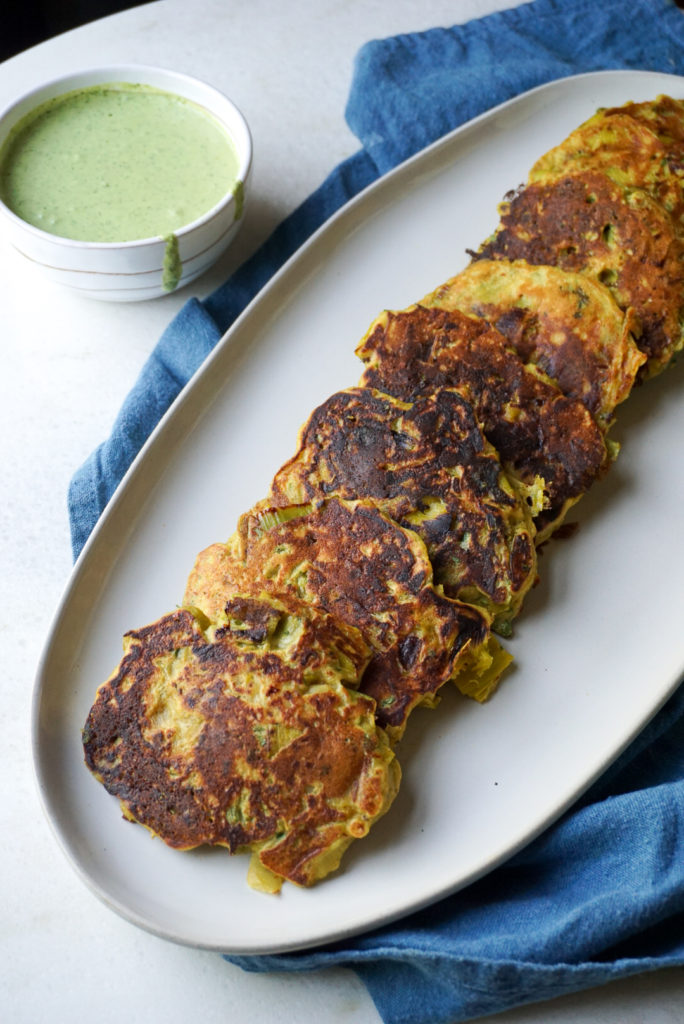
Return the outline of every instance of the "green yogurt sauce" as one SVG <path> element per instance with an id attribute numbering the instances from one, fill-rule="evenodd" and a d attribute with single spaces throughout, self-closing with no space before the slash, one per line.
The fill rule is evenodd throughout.
<path id="1" fill-rule="evenodd" d="M 203 108 L 177 95 L 145 85 L 110 83 L 67 92 L 37 107 L 14 127 L 0 153 L 0 197 L 15 214 L 33 225 L 55 235 L 89 242 L 120 242 L 152 237 L 167 238 L 208 211 L 228 192 L 240 197 L 242 183 L 238 181 L 239 161 L 234 145 L 220 123 Z"/>

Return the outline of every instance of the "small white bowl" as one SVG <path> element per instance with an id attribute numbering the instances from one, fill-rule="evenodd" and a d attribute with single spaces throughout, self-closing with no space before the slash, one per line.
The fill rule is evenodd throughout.
<path id="1" fill-rule="evenodd" d="M 208 213 L 175 231 L 182 272 L 177 287 L 184 287 L 209 268 L 230 245 L 242 224 L 251 170 L 252 142 L 248 125 L 238 108 L 224 95 L 209 85 L 184 74 L 142 65 L 116 65 L 81 71 L 53 80 L 23 95 L 0 114 L 0 148 L 13 127 L 34 108 L 51 99 L 69 91 L 114 82 L 144 84 L 178 95 L 204 108 L 218 120 L 229 134 L 238 155 L 238 180 L 243 184 L 238 200 L 231 189 Z M 155 237 L 127 242 L 89 242 L 73 240 L 48 233 L 22 220 L 0 200 L 0 211 L 6 234 L 14 248 L 51 279 L 89 297 L 113 301 L 137 301 L 169 294 L 163 283 L 163 267 L 167 244 L 163 238 Z"/>

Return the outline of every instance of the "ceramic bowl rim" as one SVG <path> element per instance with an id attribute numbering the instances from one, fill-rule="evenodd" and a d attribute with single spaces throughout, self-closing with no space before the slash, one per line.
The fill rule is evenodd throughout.
<path id="1" fill-rule="evenodd" d="M 183 87 L 197 89 L 207 95 L 205 108 L 225 129 L 233 142 L 239 158 L 237 180 L 245 188 L 251 171 L 253 144 L 250 128 L 242 112 L 230 97 L 215 87 L 195 76 L 160 66 L 134 63 L 92 66 L 74 70 L 47 80 L 15 97 L 0 112 L 0 151 L 8 135 L 2 134 L 6 123 L 20 107 L 25 108 L 8 130 L 9 134 L 16 123 L 42 103 L 75 89 L 108 83 L 144 84 L 176 94 L 198 106 L 204 105 L 183 91 Z M 131 240 L 110 242 L 78 240 L 51 233 L 30 223 L 14 213 L 0 197 L 0 211 L 19 228 L 46 243 L 61 247 L 85 251 L 102 250 L 111 252 L 164 245 L 165 239 L 160 235 Z M 172 232 L 179 241 L 214 218 L 236 201 L 233 189 L 224 194 L 218 202 L 203 214 Z M 243 139 L 237 139 L 229 124 L 216 108 L 222 106 L 227 106 L 241 131 Z M 156 77 L 169 79 L 168 85 L 157 85 L 149 79 Z M 170 82 L 178 83 L 175 90 Z M 145 82 L 136 80 L 145 76 Z"/>

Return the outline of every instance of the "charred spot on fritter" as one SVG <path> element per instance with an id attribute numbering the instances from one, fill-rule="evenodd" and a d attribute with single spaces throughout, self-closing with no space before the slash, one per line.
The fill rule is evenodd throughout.
<path id="1" fill-rule="evenodd" d="M 334 496 L 347 500 L 367 499 L 402 526 L 416 531 L 425 542 L 435 571 L 435 581 L 444 586 L 447 596 L 485 607 L 493 616 L 514 616 L 535 575 L 534 531 L 528 506 L 505 473 L 495 451 L 483 435 L 470 405 L 454 389 L 442 389 L 408 404 L 366 387 L 337 393 L 316 409 L 301 432 L 298 453 L 276 473 L 268 501 L 278 507 Z M 528 556 L 522 561 L 510 557 L 514 546 L 524 546 Z"/>
<path id="2" fill-rule="evenodd" d="M 484 320 L 462 312 L 416 305 L 400 312 L 385 312 L 375 320 L 356 351 L 366 365 L 360 384 L 381 390 L 406 401 L 444 386 L 458 390 L 472 406 L 485 435 L 497 451 L 507 472 L 532 492 L 541 481 L 546 499 L 535 515 L 535 526 L 548 517 L 549 508 L 556 520 L 604 472 L 609 462 L 603 435 L 583 403 L 563 395 L 559 388 L 532 366 L 525 363 L 502 334 Z"/>

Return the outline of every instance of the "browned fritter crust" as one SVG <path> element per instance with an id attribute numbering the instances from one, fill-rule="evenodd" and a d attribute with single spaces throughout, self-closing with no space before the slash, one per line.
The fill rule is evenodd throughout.
<path id="1" fill-rule="evenodd" d="M 650 375 L 660 371 L 684 343 L 684 247 L 675 230 L 673 219 L 663 206 L 641 189 L 625 189 L 600 172 L 587 172 L 540 184 L 531 183 L 501 207 L 501 223 L 495 234 L 481 248 L 475 258 L 523 260 L 533 264 L 545 264 L 583 273 L 608 286 L 622 310 L 634 308 L 641 328 L 636 338 L 638 346 L 649 358 L 645 368 Z"/>
<path id="2" fill-rule="evenodd" d="M 660 95 L 656 100 L 602 109 L 569 134 L 565 140 L 539 158 L 531 169 L 528 181 L 546 181 L 567 174 L 602 171 L 622 186 L 643 188 L 663 205 L 672 216 L 677 231 L 684 235 L 682 216 L 684 209 L 684 102 Z"/>
<path id="3" fill-rule="evenodd" d="M 655 100 L 636 102 L 630 102 L 618 107 L 604 108 L 602 114 L 607 120 L 617 115 L 626 116 L 638 123 L 647 126 L 656 135 L 666 154 L 665 158 L 672 172 L 684 173 L 684 101 L 661 93 Z"/>
<path id="4" fill-rule="evenodd" d="M 433 586 L 432 569 L 425 545 L 414 531 L 405 530 L 370 505 L 343 503 L 333 498 L 311 511 L 268 528 L 264 524 L 278 515 L 276 510 L 253 511 L 240 519 L 238 548 L 247 573 L 267 577 L 276 590 L 295 586 L 305 601 L 326 609 L 336 619 L 356 627 L 374 652 L 358 687 L 377 702 L 376 721 L 396 737 L 402 732 L 409 714 L 416 705 L 431 700 L 445 682 L 459 670 L 465 650 L 485 643 L 489 635 L 488 622 L 479 610 L 447 598 Z"/>
<path id="5" fill-rule="evenodd" d="M 283 657 L 287 612 L 281 612 L 280 631 L 261 633 L 263 623 L 256 599 L 243 605 L 238 619 L 263 637 L 255 642 L 241 629 L 224 628 L 221 637 L 205 634 L 188 610 L 178 611 L 126 636 L 125 654 L 117 670 L 99 690 L 83 732 L 86 764 L 110 793 L 119 798 L 126 816 L 143 824 L 173 848 L 188 849 L 203 844 L 226 846 L 231 852 L 253 849 L 267 869 L 300 885 L 308 885 L 337 864 L 346 845 L 363 834 L 390 803 L 397 787 L 397 767 L 383 732 L 374 725 L 374 702 L 337 682 L 318 681 L 313 662 L 325 660 L 327 652 L 294 639 L 288 657 Z"/>
<path id="6" fill-rule="evenodd" d="M 420 304 L 450 310 L 457 309 L 484 318 L 500 331 L 525 363 L 533 363 L 568 396 L 582 402 L 605 432 L 612 423 L 616 406 L 628 397 L 645 356 L 637 347 L 632 334 L 636 319 L 633 311 L 622 313 L 607 288 L 579 273 L 552 266 L 533 266 L 523 260 L 482 260 L 473 263 L 422 300 Z"/>
<path id="7" fill-rule="evenodd" d="M 535 578 L 536 559 L 531 518 L 526 504 L 509 481 L 492 446 L 485 440 L 470 405 L 454 390 L 442 389 L 408 404 L 368 388 L 352 388 L 335 394 L 315 410 L 301 431 L 298 453 L 277 472 L 267 501 L 276 506 L 306 503 L 334 495 L 346 500 L 368 499 L 401 525 L 417 532 L 426 544 L 436 579 L 449 597 L 484 606 L 492 613 L 510 621 Z"/>
<path id="8" fill-rule="evenodd" d="M 538 477 L 543 479 L 547 503 L 536 523 L 557 521 L 571 503 L 577 500 L 606 469 L 609 461 L 603 436 L 591 414 L 582 403 L 565 395 L 531 366 L 525 365 L 503 336 L 484 320 L 462 313 L 417 305 L 401 312 L 385 312 L 374 322 L 356 352 L 366 365 L 360 385 L 375 388 L 407 401 L 442 387 L 456 388 L 472 406 L 485 435 L 497 451 L 508 473 L 530 487 Z"/>

